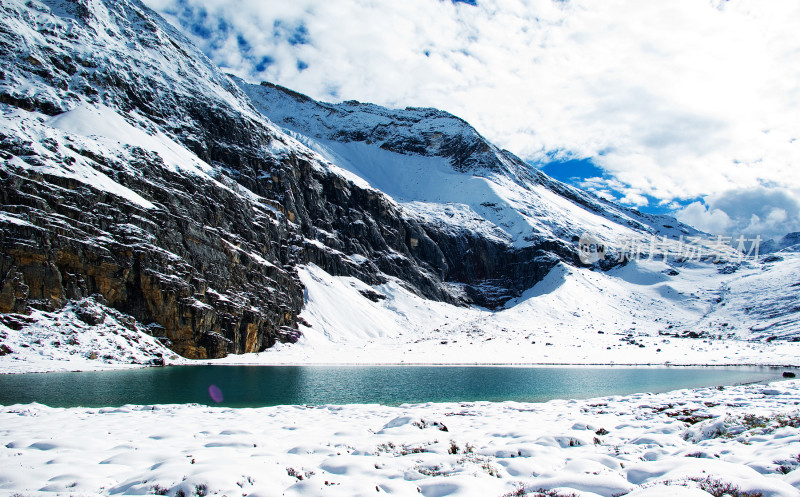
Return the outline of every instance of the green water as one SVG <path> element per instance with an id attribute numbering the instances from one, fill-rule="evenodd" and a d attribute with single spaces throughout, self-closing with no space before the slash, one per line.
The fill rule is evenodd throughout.
<path id="1" fill-rule="evenodd" d="M 249 407 L 294 404 L 328 404 L 373 403 L 396 405 L 407 403 L 475 401 L 545 401 L 558 398 L 582 398 L 642 392 L 661 392 L 678 389 L 780 380 L 782 370 L 756 367 L 717 368 L 650 367 L 646 368 L 616 367 L 499 367 L 393 366 L 182 366 L 117 371 L 0 375 L 0 405 L 37 402 L 54 407 L 97 407 L 130 404 L 172 404 L 195 403 L 236 407 Z M 217 403 L 208 390 L 212 385 L 221 393 L 222 401 Z"/>

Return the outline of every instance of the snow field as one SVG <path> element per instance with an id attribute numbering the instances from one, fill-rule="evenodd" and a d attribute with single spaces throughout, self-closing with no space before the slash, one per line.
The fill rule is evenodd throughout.
<path id="1" fill-rule="evenodd" d="M 108 495 L 161 494 L 172 495 L 335 496 L 397 495 L 434 497 L 453 496 L 501 496 L 519 489 L 553 489 L 561 495 L 600 496 L 708 496 L 707 492 L 724 485 L 768 496 L 800 496 L 800 419 L 798 411 L 800 381 L 785 381 L 772 384 L 705 389 L 582 400 L 558 400 L 536 405 L 515 402 L 405 405 L 286 406 L 252 409 L 232 409 L 190 405 L 136 406 L 96 409 L 55 409 L 35 404 L 0 407 L 0 492 L 23 495 Z"/>

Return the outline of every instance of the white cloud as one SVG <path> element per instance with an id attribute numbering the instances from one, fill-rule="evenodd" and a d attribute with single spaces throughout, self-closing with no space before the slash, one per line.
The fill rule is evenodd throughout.
<path id="1" fill-rule="evenodd" d="M 678 219 L 687 224 L 709 233 L 727 235 L 732 224 L 730 217 L 723 210 L 710 208 L 699 201 L 695 201 L 678 212 Z"/>
<path id="2" fill-rule="evenodd" d="M 793 0 L 761 0 L 632 2 L 621 0 L 477 0 L 477 6 L 438 0 L 236 0 L 144 0 L 190 33 L 192 24 L 203 26 L 193 38 L 218 64 L 250 80 L 271 80 L 323 100 L 355 99 L 393 106 L 434 106 L 464 117 L 493 142 L 533 162 L 557 155 L 592 159 L 620 185 L 621 197 L 641 204 L 645 194 L 660 200 L 689 199 L 769 186 L 800 192 L 800 78 L 800 40 L 795 33 L 800 21 L 800 3 Z M 759 223 L 780 224 L 778 214 L 758 213 Z M 710 205 L 702 206 L 719 221 L 718 209 L 736 220 L 742 217 Z M 788 211 L 784 224 L 793 221 Z"/>
<path id="3" fill-rule="evenodd" d="M 790 231 L 800 231 L 800 197 L 797 193 L 781 188 L 756 187 L 758 188 L 734 190 L 706 197 L 704 203 L 695 202 L 678 211 L 678 218 L 682 221 L 708 232 L 717 234 L 754 236 L 759 235 L 765 238 L 776 238 Z"/>

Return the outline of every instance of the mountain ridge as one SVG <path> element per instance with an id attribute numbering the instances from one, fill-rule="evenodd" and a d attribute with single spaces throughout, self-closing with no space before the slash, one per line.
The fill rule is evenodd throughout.
<path id="1" fill-rule="evenodd" d="M 229 75 L 244 91 L 259 110 L 273 122 L 285 129 L 315 138 L 341 142 L 363 142 L 369 145 L 375 144 L 381 149 L 407 155 L 438 156 L 448 159 L 452 168 L 461 173 L 475 172 L 479 174 L 487 172 L 502 173 L 529 186 L 533 184 L 540 184 L 589 210 L 609 216 L 617 223 L 627 223 L 635 228 L 657 234 L 667 225 L 666 230 L 676 228 L 686 235 L 699 234 L 698 230 L 684 224 L 669 216 L 646 214 L 613 203 L 555 180 L 520 159 L 512 153 L 494 146 L 467 122 L 459 117 L 442 110 L 420 107 L 407 107 L 403 109 L 392 109 L 373 104 L 350 101 L 335 104 L 320 102 L 298 92 L 273 83 L 250 84 L 235 76 Z M 468 161 L 461 158 L 464 150 L 469 157 Z M 298 105 L 288 104 L 293 99 Z M 449 146 L 460 141 L 459 145 Z"/>

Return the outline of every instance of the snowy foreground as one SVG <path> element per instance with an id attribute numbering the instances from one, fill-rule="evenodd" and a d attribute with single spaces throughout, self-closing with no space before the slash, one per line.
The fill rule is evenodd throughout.
<path id="1" fill-rule="evenodd" d="M 380 495 L 467 496 L 538 495 L 534 490 L 554 490 L 546 495 L 615 496 L 800 495 L 800 380 L 764 384 L 582 400 L 557 400 L 541 404 L 511 403 L 424 404 L 389 407 L 374 405 L 320 406 L 284 406 L 254 409 L 213 408 L 198 405 L 130 406 L 100 409 L 56 409 L 34 404 L 0 408 L 0 492 L 24 496 L 56 491 L 64 495 L 125 494 L 291 496 L 339 496 Z"/>

